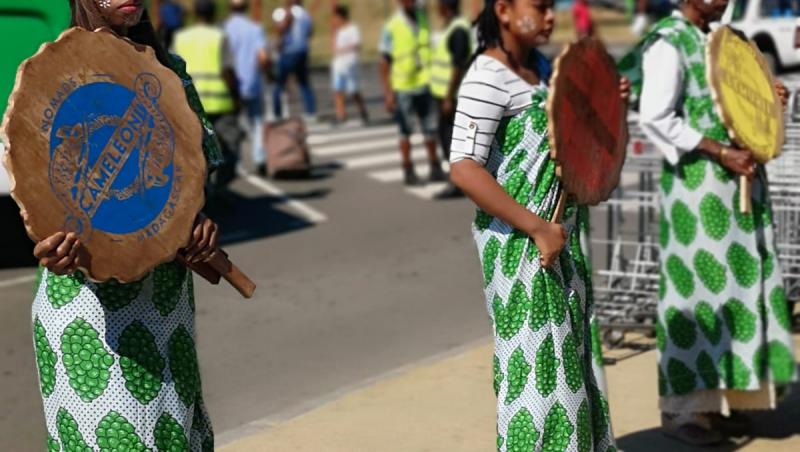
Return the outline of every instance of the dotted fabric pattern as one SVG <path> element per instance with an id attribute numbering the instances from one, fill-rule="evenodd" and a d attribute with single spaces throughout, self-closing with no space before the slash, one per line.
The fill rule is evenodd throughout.
<path id="1" fill-rule="evenodd" d="M 674 166 L 664 163 L 660 187 L 661 203 L 660 238 L 662 275 L 660 285 L 659 319 L 656 330 L 659 355 L 659 388 L 662 396 L 680 396 L 707 389 L 759 390 L 763 382 L 781 385 L 797 380 L 782 275 L 776 263 L 776 252 L 766 171 L 760 164 L 753 183 L 752 214 L 740 214 L 738 179 L 715 161 L 695 153 L 688 153 Z M 633 53 L 620 62 L 620 69 L 640 84 L 641 74 L 635 68 L 643 49 L 660 38 L 671 44 L 681 53 L 685 84 L 681 114 L 692 127 L 708 137 L 723 142 L 730 141 L 714 110 L 705 70 L 706 35 L 681 17 L 670 17 L 659 22 Z"/>
<path id="2" fill-rule="evenodd" d="M 569 234 L 569 242 L 556 266 L 550 269 L 541 268 L 535 243 L 525 234 L 479 210 L 473 225 L 473 232 L 483 269 L 487 307 L 495 332 L 494 387 L 497 396 L 497 447 L 500 452 L 531 451 L 553 451 L 606 452 L 615 450 L 604 390 L 605 386 L 598 335 L 592 312 L 590 271 L 583 250 L 589 210 L 569 204 L 563 222 Z M 554 162 L 550 160 L 546 132 L 547 122 L 545 110 L 546 89 L 542 88 L 533 92 L 533 107 L 502 121 L 491 148 L 487 169 L 510 196 L 543 218 L 550 218 L 557 202 L 558 188 Z"/>
<path id="3" fill-rule="evenodd" d="M 213 431 L 203 404 L 194 338 L 194 318 L 191 276 L 180 264 L 170 263 L 159 267 L 141 281 L 123 285 L 115 282 L 96 284 L 86 281 L 82 275 L 58 277 L 43 270 L 32 311 L 35 352 L 48 432 L 47 445 L 48 451 L 213 451 Z"/>

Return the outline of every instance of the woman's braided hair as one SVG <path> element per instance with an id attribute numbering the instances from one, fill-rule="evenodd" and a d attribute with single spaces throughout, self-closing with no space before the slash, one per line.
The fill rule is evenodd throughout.
<path id="1" fill-rule="evenodd" d="M 485 6 L 477 18 L 474 24 L 477 28 L 478 40 L 478 48 L 474 54 L 473 59 L 487 50 L 496 47 L 500 48 L 504 53 L 509 54 L 505 48 L 502 38 L 500 27 L 500 22 L 495 12 L 495 7 L 496 0 L 485 0 Z"/>

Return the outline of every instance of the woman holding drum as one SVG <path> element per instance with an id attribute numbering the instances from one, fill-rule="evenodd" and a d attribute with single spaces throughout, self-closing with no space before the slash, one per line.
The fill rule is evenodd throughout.
<path id="1" fill-rule="evenodd" d="M 634 93 L 641 94 L 638 104 L 642 129 L 665 156 L 660 186 L 661 217 L 660 246 L 661 273 L 657 330 L 660 400 L 663 432 L 691 445 L 710 445 L 722 441 L 726 434 L 747 429 L 748 421 L 740 411 L 774 409 L 785 387 L 796 379 L 789 319 L 782 277 L 775 246 L 766 169 L 755 161 L 751 151 L 733 145 L 728 129 L 716 110 L 712 89 L 706 59 L 711 23 L 720 19 L 727 6 L 728 0 L 685 0 L 673 15 L 658 22 L 636 49 L 620 62 L 620 68 L 634 83 Z M 741 213 L 740 185 L 745 186 L 752 180 L 751 213 Z M 778 83 L 775 92 L 786 103 L 786 90 Z"/>
<path id="2" fill-rule="evenodd" d="M 549 222 L 559 203 L 560 188 L 558 166 L 551 156 L 547 110 L 549 63 L 534 49 L 547 43 L 554 26 L 553 0 L 488 0 L 478 20 L 479 50 L 460 86 L 451 149 L 452 179 L 479 207 L 472 229 L 483 268 L 486 303 L 493 325 L 495 339 L 494 378 L 497 406 L 497 451 L 538 450 L 615 451 L 604 388 L 601 351 L 591 313 L 591 272 L 581 244 L 588 231 L 588 208 L 568 201 L 562 224 Z M 611 88 L 616 101 L 627 98 L 627 81 L 621 82 L 609 58 Z"/>
<path id="3" fill-rule="evenodd" d="M 33 324 L 36 355 L 48 433 L 48 450 L 213 450 L 213 431 L 204 407 L 194 339 L 194 297 L 191 270 L 176 262 L 161 265 L 137 282 L 122 284 L 115 281 L 94 284 L 77 268 L 85 268 L 83 245 L 75 233 L 58 232 L 38 242 L 34 251 L 43 268 L 33 307 Z M 204 152 L 208 167 L 212 168 L 222 160 L 212 131 L 205 117 L 196 92 L 182 62 L 168 55 L 158 42 L 141 1 L 113 0 L 70 0 L 73 26 L 94 30 L 104 27 L 154 50 L 158 61 L 181 78 L 191 107 L 204 126 L 203 149 L 199 149 L 199 127 L 196 153 Z M 217 225 L 201 214 L 196 218 L 190 242 L 184 253 L 187 262 L 201 261 L 215 250 L 218 234 Z M 159 180 L 150 180 L 150 184 L 158 189 Z"/>

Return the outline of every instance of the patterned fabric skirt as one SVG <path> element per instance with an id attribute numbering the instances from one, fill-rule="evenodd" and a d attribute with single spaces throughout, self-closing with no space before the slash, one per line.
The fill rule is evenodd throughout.
<path id="1" fill-rule="evenodd" d="M 585 252 L 588 233 L 588 208 L 568 204 L 562 223 L 568 234 L 568 242 L 557 263 L 552 268 L 541 268 L 538 249 L 530 236 L 480 210 L 473 225 L 473 235 L 483 267 L 487 308 L 493 324 L 495 344 L 494 367 L 494 388 L 497 395 L 497 447 L 499 452 L 535 451 L 611 452 L 616 451 L 609 417 L 597 324 L 593 319 L 591 273 Z M 547 135 L 546 89 L 538 89 L 532 93 L 532 107 L 503 120 L 494 140 L 487 167 L 509 196 L 542 218 L 551 218 L 560 193 L 555 162 L 550 157 Z"/>
<path id="2" fill-rule="evenodd" d="M 114 282 L 95 284 L 87 281 L 81 273 L 63 277 L 41 270 L 32 316 L 35 350 L 47 427 L 49 451 L 213 451 L 213 432 L 203 404 L 200 377 L 194 339 L 194 304 L 192 276 L 181 264 L 172 263 L 160 266 L 140 282 L 125 285 Z"/>
<path id="3" fill-rule="evenodd" d="M 760 166 L 752 188 L 752 214 L 740 213 L 738 179 L 714 161 L 703 156 L 688 154 L 675 166 L 665 164 L 661 180 L 661 201 L 660 252 L 661 268 L 660 299 L 656 332 L 659 355 L 658 370 L 662 409 L 667 412 L 724 412 L 730 409 L 760 409 L 774 407 L 774 386 L 788 385 L 796 379 L 790 316 L 775 244 L 772 212 L 765 169 Z"/>
<path id="4" fill-rule="evenodd" d="M 569 210 L 564 223 L 570 233 L 569 245 L 562 254 L 560 262 L 550 269 L 540 268 L 538 252 L 532 240 L 515 232 L 508 226 L 496 221 L 491 229 L 473 231 L 481 253 L 486 280 L 486 300 L 495 335 L 494 378 L 497 406 L 498 451 L 551 451 L 607 452 L 615 450 L 609 417 L 597 324 L 591 316 L 591 290 L 590 273 L 581 248 L 581 231 L 575 218 L 581 215 L 574 208 Z"/>

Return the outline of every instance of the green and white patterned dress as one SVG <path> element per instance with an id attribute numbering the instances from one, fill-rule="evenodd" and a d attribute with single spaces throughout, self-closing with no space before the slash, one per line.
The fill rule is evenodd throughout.
<path id="1" fill-rule="evenodd" d="M 526 234 L 479 210 L 473 226 L 473 233 L 483 268 L 487 306 L 495 335 L 494 386 L 497 397 L 497 446 L 499 451 L 551 451 L 606 452 L 615 450 L 608 412 L 597 327 L 591 314 L 592 297 L 591 272 L 581 246 L 588 229 L 588 209 L 572 205 L 567 208 L 563 223 L 569 234 L 569 243 L 552 269 L 541 268 L 535 243 Z M 491 57 L 479 56 L 465 78 L 460 91 L 450 161 L 472 159 L 484 165 L 510 196 L 543 218 L 550 218 L 554 209 L 559 191 L 554 162 L 550 159 L 545 108 L 547 89 L 544 85 L 531 86 Z M 475 139 L 470 138 L 466 132 L 471 124 L 478 129 Z"/>
<path id="2" fill-rule="evenodd" d="M 661 276 L 657 328 L 659 359 L 658 373 L 662 410 L 668 412 L 724 412 L 730 409 L 759 409 L 775 407 L 775 386 L 785 385 L 796 380 L 790 322 L 782 276 L 774 243 L 773 220 L 765 168 L 759 165 L 753 184 L 753 210 L 751 215 L 740 214 L 738 177 L 701 152 L 685 152 L 674 165 L 665 160 L 660 185 L 661 204 L 660 247 Z M 620 62 L 620 70 L 633 81 L 635 95 L 642 92 L 641 58 L 648 47 L 661 40 L 678 49 L 683 73 L 683 92 L 677 109 L 692 129 L 711 139 L 726 143 L 730 140 L 714 110 L 706 75 L 705 55 L 706 35 L 679 14 L 659 21 L 634 51 Z"/>
<path id="3" fill-rule="evenodd" d="M 194 298 L 191 272 L 178 263 L 168 263 L 158 267 L 139 282 L 123 285 L 113 281 L 101 284 L 90 283 L 81 272 L 68 276 L 58 276 L 40 268 L 32 311 L 34 346 L 48 434 L 47 451 L 81 452 L 100 451 L 213 451 L 214 436 L 204 405 L 194 337 Z M 204 152 L 212 168 L 220 162 L 220 156 L 213 132 L 205 118 L 196 93 L 182 61 L 176 59 L 174 69 L 183 80 L 189 102 L 206 128 Z"/>

